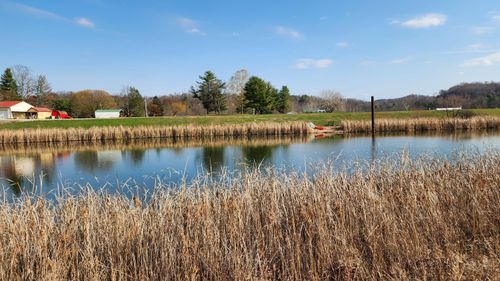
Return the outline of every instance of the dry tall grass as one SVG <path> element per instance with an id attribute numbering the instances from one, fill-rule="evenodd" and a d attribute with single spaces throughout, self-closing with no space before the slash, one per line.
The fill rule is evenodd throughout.
<path id="1" fill-rule="evenodd" d="M 196 181 L 188 186 L 166 191 L 159 182 L 155 195 L 148 202 L 111 195 L 89 193 L 80 197 L 65 197 L 54 203 L 32 198 L 15 203 L 0 203 L 0 280 L 202 280 L 288 280 L 351 279 L 494 280 L 500 276 L 500 153 L 494 151 L 484 156 L 464 156 L 456 162 L 431 161 L 419 163 L 404 158 L 396 164 L 378 164 L 349 173 L 345 172 L 333 173 L 329 167 L 320 168 L 313 178 L 270 170 L 266 172 L 249 171 L 234 179 Z"/>
<path id="2" fill-rule="evenodd" d="M 469 130 L 500 129 L 500 117 L 473 117 L 468 119 L 458 118 L 426 118 L 404 119 L 375 119 L 375 130 L 378 132 L 398 132 L 433 131 L 431 130 L 442 131 Z M 348 120 L 342 121 L 341 126 L 345 133 L 354 133 L 371 132 L 371 121 L 363 121 Z"/>
<path id="3" fill-rule="evenodd" d="M 89 143 L 93 142 L 116 141 L 118 140 L 125 141 L 136 139 L 173 138 L 173 139 L 194 138 L 225 137 L 256 136 L 304 135 L 309 133 L 311 129 L 303 122 L 288 122 L 282 123 L 270 122 L 256 123 L 210 125 L 163 126 L 144 126 L 128 127 L 124 126 L 114 127 L 70 128 L 66 129 L 56 128 L 44 128 L 17 130 L 0 130 L 0 143 L 4 144 L 23 143 L 28 144 L 40 142 L 49 143 L 61 143 L 74 142 Z"/>
<path id="4" fill-rule="evenodd" d="M 221 137 L 199 138 L 184 138 L 175 140 L 171 138 L 135 139 L 125 141 L 121 140 L 101 142 L 90 142 L 86 143 L 78 142 L 20 143 L 0 144 L 0 155 L 13 155 L 37 153 L 54 153 L 70 151 L 107 150 L 153 149 L 160 148 L 180 148 L 206 146 L 210 147 L 229 146 L 267 146 L 306 142 L 311 140 L 312 136 L 302 135 L 280 135 L 276 136 L 266 136 L 252 137 L 248 136 L 236 137 Z"/>

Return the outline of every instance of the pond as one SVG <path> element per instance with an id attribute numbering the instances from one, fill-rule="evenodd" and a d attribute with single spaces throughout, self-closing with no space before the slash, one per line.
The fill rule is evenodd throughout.
<path id="1" fill-rule="evenodd" d="M 347 164 L 359 161 L 379 160 L 404 150 L 413 158 L 423 155 L 450 157 L 454 152 L 468 150 L 475 153 L 500 148 L 500 131 L 491 132 L 458 132 L 450 134 L 380 135 L 374 139 L 370 136 L 331 137 L 319 139 L 312 137 L 300 137 L 269 139 L 200 140 L 192 142 L 173 142 L 169 140 L 159 140 L 126 144 L 112 144 L 88 146 L 2 148 L 0 152 L 0 184 L 3 188 L 3 197 L 14 198 L 24 193 L 34 192 L 49 197 L 61 186 L 73 186 L 90 184 L 94 187 L 108 187 L 112 190 L 118 183 L 130 186 L 150 187 L 158 180 L 173 184 L 192 179 L 201 173 L 218 173 L 223 170 L 231 172 L 247 167 L 257 166 L 263 168 L 271 166 L 286 169 L 302 170 L 321 162 L 332 161 Z"/>

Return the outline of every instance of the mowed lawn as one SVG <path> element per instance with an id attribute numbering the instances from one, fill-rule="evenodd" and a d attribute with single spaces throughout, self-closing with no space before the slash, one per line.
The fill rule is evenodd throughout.
<path id="1" fill-rule="evenodd" d="M 301 121 L 312 122 L 319 125 L 338 125 L 343 120 L 369 120 L 371 115 L 370 112 L 339 112 L 337 113 L 318 113 L 296 114 L 243 115 L 223 115 L 189 116 L 175 116 L 140 118 L 95 119 L 48 120 L 28 120 L 6 121 L 0 121 L 0 129 L 50 128 L 72 128 L 81 127 L 85 128 L 103 126 L 164 126 L 187 125 L 231 124 L 235 124 L 257 122 L 278 122 Z M 430 117 L 447 118 L 447 112 L 431 110 L 422 110 L 420 111 L 399 111 L 377 112 L 375 118 L 392 118 L 397 119 Z M 480 116 L 500 116 L 500 109 L 476 109 L 471 111 Z"/>

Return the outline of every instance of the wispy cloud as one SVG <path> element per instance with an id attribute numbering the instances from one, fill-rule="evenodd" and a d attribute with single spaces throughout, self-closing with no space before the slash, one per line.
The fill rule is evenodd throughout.
<path id="1" fill-rule="evenodd" d="M 95 28 L 95 24 L 87 18 L 82 17 L 76 18 L 73 20 L 50 11 L 18 3 L 12 2 L 6 2 L 7 5 L 17 11 L 31 16 L 44 18 L 61 21 L 65 23 L 71 24 L 75 24 L 83 27 L 90 28 Z"/>
<path id="2" fill-rule="evenodd" d="M 434 13 L 429 13 L 431 14 L 426 14 L 422 16 L 409 19 L 405 21 L 401 21 L 397 20 L 391 22 L 391 24 L 394 24 L 399 25 L 403 27 L 417 29 L 427 28 L 439 26 L 445 24 L 447 20 L 447 18 L 444 14 Z"/>
<path id="3" fill-rule="evenodd" d="M 388 64 L 403 64 L 408 62 L 414 59 L 411 57 L 403 57 L 405 58 L 400 58 L 394 59 L 389 61 Z"/>
<path id="4" fill-rule="evenodd" d="M 349 43 L 344 41 L 340 42 L 339 42 L 335 45 L 339 48 L 345 48 L 349 47 Z"/>
<path id="5" fill-rule="evenodd" d="M 15 9 L 26 14 L 41 17 L 56 19 L 65 19 L 55 13 L 45 10 L 30 6 L 25 5 L 18 3 L 10 3 L 6 2 L 9 4 Z"/>
<path id="6" fill-rule="evenodd" d="M 473 59 L 466 61 L 460 65 L 463 67 L 474 67 L 485 66 L 489 66 L 500 63 L 500 52 L 497 52 L 486 56 Z"/>
<path id="7" fill-rule="evenodd" d="M 494 30 L 494 28 L 490 26 L 474 26 L 476 27 L 472 27 L 471 30 L 474 34 L 479 35 L 485 34 L 490 32 Z"/>
<path id="8" fill-rule="evenodd" d="M 295 68 L 300 69 L 317 69 L 326 68 L 333 64 L 333 61 L 329 59 L 318 59 L 304 58 L 296 61 L 295 66 Z"/>
<path id="9" fill-rule="evenodd" d="M 80 26 L 88 28 L 95 28 L 95 24 L 90 20 L 86 18 L 80 17 L 82 18 L 77 18 L 75 19 L 75 23 Z"/>
<path id="10" fill-rule="evenodd" d="M 281 26 L 277 26 L 275 29 L 276 33 L 280 35 L 288 37 L 295 40 L 299 40 L 303 39 L 304 36 L 299 32 L 292 28 L 285 27 Z"/>
<path id="11" fill-rule="evenodd" d="M 182 17 L 178 19 L 178 24 L 188 33 L 190 33 L 205 36 L 206 34 L 205 32 L 201 31 L 196 22 L 190 18 Z"/>
<path id="12" fill-rule="evenodd" d="M 485 47 L 483 43 L 474 43 L 476 44 L 471 44 L 466 47 L 467 50 L 480 50 L 485 48 L 483 47 Z"/>
<path id="13" fill-rule="evenodd" d="M 360 64 L 365 66 L 378 64 L 378 61 L 370 59 L 366 59 L 366 60 L 361 61 Z"/>

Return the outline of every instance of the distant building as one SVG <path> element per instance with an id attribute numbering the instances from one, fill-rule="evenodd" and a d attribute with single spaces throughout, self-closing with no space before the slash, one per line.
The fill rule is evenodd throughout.
<path id="1" fill-rule="evenodd" d="M 36 108 L 29 104 L 23 101 L 4 101 L 0 103 L 0 119 L 37 119 L 37 113 Z"/>
<path id="2" fill-rule="evenodd" d="M 100 118 L 98 119 L 107 118 L 119 118 L 121 115 L 122 110 L 120 109 L 100 109 L 95 111 L 95 118 Z"/>
<path id="3" fill-rule="evenodd" d="M 40 107 L 36 107 L 37 115 L 37 119 L 49 119 L 51 118 L 52 110 L 48 108 Z"/>
<path id="4" fill-rule="evenodd" d="M 437 111 L 451 111 L 458 110 L 462 110 L 462 107 L 450 107 L 448 108 L 436 108 Z"/>

